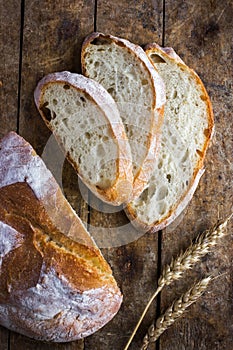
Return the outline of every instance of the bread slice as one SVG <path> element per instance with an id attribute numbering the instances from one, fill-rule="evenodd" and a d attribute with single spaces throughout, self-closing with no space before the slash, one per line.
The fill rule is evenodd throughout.
<path id="1" fill-rule="evenodd" d="M 165 82 L 167 94 L 160 149 L 150 181 L 141 196 L 133 201 L 127 206 L 126 211 L 135 226 L 148 230 L 157 231 L 164 228 L 176 218 L 188 204 L 198 184 L 200 178 L 203 173 L 203 165 L 205 154 L 213 132 L 214 122 L 212 109 L 209 97 L 200 79 L 195 72 L 186 65 L 171 48 L 162 48 L 155 44 L 150 44 L 144 49 Z"/>
<path id="2" fill-rule="evenodd" d="M 101 85 L 81 75 L 68 72 L 57 72 L 44 77 L 38 84 L 35 91 L 35 103 L 43 119 L 48 127 L 53 133 L 64 150 L 68 159 L 76 170 L 83 181 L 96 195 L 104 201 L 114 205 L 120 205 L 131 197 L 133 179 L 132 172 L 132 166 L 130 146 L 127 140 L 123 124 L 120 118 L 118 110 L 113 99 Z"/>
<path id="3" fill-rule="evenodd" d="M 137 197 L 146 185 L 153 170 L 159 142 L 159 138 L 163 117 L 163 112 L 165 100 L 165 91 L 163 81 L 149 60 L 142 48 L 126 40 L 109 35 L 105 35 L 101 33 L 93 33 L 84 40 L 81 56 L 83 74 L 88 77 L 94 79 L 103 85 L 115 100 L 125 127 L 131 148 L 133 164 L 133 173 L 134 177 L 133 192 L 133 197 Z"/>
<path id="4" fill-rule="evenodd" d="M 85 337 L 96 331 L 113 318 L 120 306 L 122 301 L 122 296 L 112 275 L 112 271 L 80 220 L 63 195 L 57 183 L 41 159 L 27 142 L 15 133 L 11 132 L 0 141 L 0 270 L 0 324 L 12 330 L 38 340 L 58 342 L 66 342 Z"/>

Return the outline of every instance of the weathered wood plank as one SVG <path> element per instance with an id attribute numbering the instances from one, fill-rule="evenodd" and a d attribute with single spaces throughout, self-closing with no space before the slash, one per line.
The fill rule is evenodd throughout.
<path id="1" fill-rule="evenodd" d="M 123 212 L 113 213 L 106 213 L 106 206 L 102 206 L 102 212 L 94 209 L 92 199 L 90 203 L 91 208 L 89 229 L 98 244 L 103 246 L 102 251 L 106 259 L 111 265 L 115 277 L 123 294 L 123 304 L 120 310 L 113 320 L 106 326 L 91 337 L 85 340 L 85 349 L 92 349 L 95 343 L 95 349 L 123 349 L 142 312 L 149 297 L 155 289 L 157 277 L 157 250 L 158 244 L 156 235 L 151 234 L 147 234 L 143 237 L 141 232 L 137 232 L 129 223 Z M 134 349 L 138 348 L 145 331 L 149 324 L 149 320 L 154 317 L 155 308 L 151 308 L 140 329 L 134 341 Z"/>
<path id="2" fill-rule="evenodd" d="M 17 131 L 18 98 L 19 65 L 20 55 L 20 37 L 21 19 L 20 2 L 15 3 L 13 0 L 8 0 L 10 1 L 0 3 L 0 49 L 1 51 L 0 68 L 0 138 L 10 131 L 12 130 Z M 4 328 L 0 326 L 0 342 L 2 350 L 8 350 L 8 341 L 10 332 Z"/>
<path id="3" fill-rule="evenodd" d="M 9 331 L 3 327 L 0 326 L 0 338 L 1 350 L 8 350 L 8 342 L 10 331 Z"/>
<path id="4" fill-rule="evenodd" d="M 132 228 L 123 211 L 118 211 L 114 213 L 108 212 L 108 206 L 98 204 L 98 202 L 92 196 L 90 199 L 90 223 L 89 228 L 99 244 L 106 248 L 102 250 L 104 255 L 113 268 L 114 275 L 123 293 L 124 301 L 120 310 L 113 320 L 105 327 L 100 331 L 91 337 L 85 340 L 85 350 L 98 349 L 123 349 L 147 302 L 156 287 L 157 275 L 157 251 L 158 245 L 157 234 L 149 234 L 143 235 Z M 149 0 L 141 2 L 131 1 L 114 1 L 98 0 L 96 26 L 96 30 L 125 38 L 141 45 L 152 40 L 162 43 L 162 1 L 151 1 Z M 155 315 L 155 304 L 146 317 L 144 322 L 136 336 L 132 345 L 132 349 L 139 349 L 141 341 L 148 326 L 150 321 Z M 100 233 L 99 228 L 104 228 Z"/>
<path id="5" fill-rule="evenodd" d="M 133 0 L 125 1 L 119 1 L 97 0 L 97 9 L 96 30 L 121 37 L 125 37 L 130 40 L 141 45 L 145 44 L 154 40 L 161 44 L 162 43 L 163 11 L 163 2 L 159 0 L 155 0 L 137 1 Z"/>
<path id="6" fill-rule="evenodd" d="M 184 249 L 199 232 L 210 227 L 219 219 L 226 217 L 232 209 L 232 164 L 233 144 L 232 139 L 233 119 L 228 117 L 232 114 L 232 67 L 231 40 L 233 33 L 232 17 L 233 13 L 233 7 L 231 2 L 220 3 L 216 1 L 171 1 L 167 0 L 165 16 L 165 46 L 172 46 L 188 65 L 196 70 L 203 80 L 212 100 L 215 116 L 216 130 L 211 149 L 209 149 L 205 163 L 206 171 L 192 201 L 183 215 L 173 225 L 163 232 L 162 257 L 163 264 L 168 263 L 173 255 L 177 254 L 180 249 Z M 185 280 L 171 286 L 162 293 L 162 310 L 171 304 L 173 299 L 189 288 L 194 281 L 208 274 L 223 275 L 211 283 L 207 292 L 196 304 L 191 307 L 185 317 L 179 321 L 160 338 L 160 350 L 179 349 L 193 350 L 216 349 L 231 349 L 233 341 L 232 325 L 233 321 L 232 309 L 233 305 L 232 290 L 232 260 L 233 256 L 232 239 L 229 235 L 215 249 L 213 254 L 209 255 L 191 272 L 187 274 Z M 232 225 L 229 225 L 228 231 L 232 230 Z"/>
<path id="7" fill-rule="evenodd" d="M 0 138 L 8 132 L 8 131 L 17 129 L 18 92 L 19 67 L 20 49 L 20 27 L 21 23 L 20 10 L 20 2 L 14 3 L 16 2 L 12 0 L 7 1 L 7 3 L 1 1 L 0 6 L 0 45 L 1 49 L 0 72 L 1 72 L 0 79 Z"/>
<path id="8" fill-rule="evenodd" d="M 73 342 L 62 344 L 64 343 L 47 343 L 36 341 L 32 339 L 23 336 L 19 334 L 14 334 L 14 336 L 11 341 L 11 345 L 10 349 L 21 350 L 21 349 L 28 350 L 84 350 L 82 342 Z"/>

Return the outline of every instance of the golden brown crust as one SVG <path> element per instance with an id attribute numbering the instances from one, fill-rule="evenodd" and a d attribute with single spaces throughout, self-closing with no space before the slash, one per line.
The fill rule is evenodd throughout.
<path id="1" fill-rule="evenodd" d="M 79 219 L 65 199 L 50 172 L 28 143 L 14 133 L 9 133 L 0 143 L 0 157 L 2 166 L 0 176 L 0 266 L 1 270 L 0 287 L 0 324 L 11 329 L 36 339 L 60 342 L 75 340 L 91 334 L 110 320 L 118 310 L 122 300 L 122 296 L 112 275 L 112 271 Z M 76 242 L 63 234 L 75 236 Z"/>

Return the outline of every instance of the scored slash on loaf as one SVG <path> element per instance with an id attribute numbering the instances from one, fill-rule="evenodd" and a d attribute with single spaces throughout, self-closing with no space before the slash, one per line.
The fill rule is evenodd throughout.
<path id="1" fill-rule="evenodd" d="M 3 138 L 0 144 L 0 160 L 1 164 L 0 179 L 0 284 L 0 324 L 8 328 L 38 340 L 58 342 L 66 342 L 85 337 L 96 331 L 112 319 L 121 305 L 122 297 L 119 289 L 112 275 L 112 271 L 82 223 L 65 198 L 54 178 L 41 159 L 27 142 L 12 131 Z"/>

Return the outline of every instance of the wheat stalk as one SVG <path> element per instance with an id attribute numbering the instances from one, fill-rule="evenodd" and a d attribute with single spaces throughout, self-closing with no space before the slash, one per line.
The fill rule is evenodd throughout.
<path id="1" fill-rule="evenodd" d="M 162 316 L 159 317 L 156 322 L 156 327 L 153 323 L 149 328 L 148 332 L 143 340 L 143 344 L 140 350 L 147 350 L 149 344 L 156 341 L 164 331 L 174 323 L 177 319 L 183 315 L 187 308 L 197 300 L 202 294 L 206 289 L 212 277 L 207 277 L 198 282 L 192 287 L 169 307 Z"/>
<path id="2" fill-rule="evenodd" d="M 171 263 L 164 268 L 158 281 L 158 285 L 157 289 L 148 302 L 142 314 L 125 347 L 124 350 L 128 349 L 143 319 L 153 301 L 159 293 L 160 293 L 164 286 L 169 285 L 174 281 L 180 279 L 185 271 L 192 268 L 195 263 L 199 261 L 205 255 L 210 252 L 212 247 L 216 245 L 219 239 L 223 237 L 226 233 L 225 229 L 229 220 L 232 216 L 232 213 L 226 220 L 222 222 L 217 224 L 212 230 L 208 230 L 199 235 L 196 239 L 194 244 L 191 244 L 184 253 L 182 251 L 176 259 L 172 259 Z"/>

